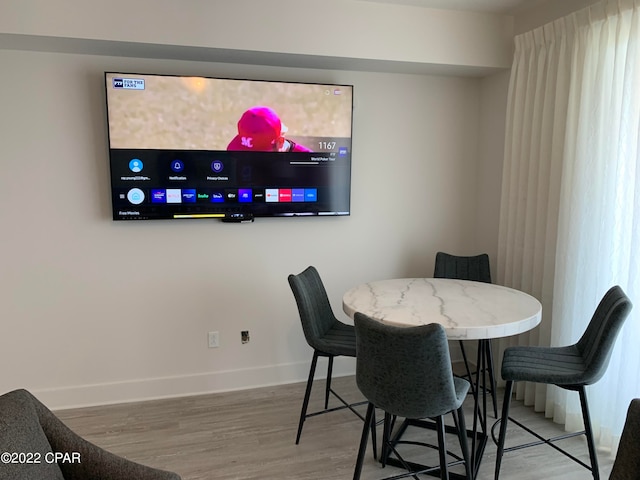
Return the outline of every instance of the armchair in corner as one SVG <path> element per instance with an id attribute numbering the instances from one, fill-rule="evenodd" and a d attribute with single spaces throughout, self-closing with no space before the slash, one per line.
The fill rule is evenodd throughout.
<path id="1" fill-rule="evenodd" d="M 131 480 L 181 480 L 177 474 L 139 464 L 113 454 L 85 440 L 76 434 L 54 415 L 50 410 L 28 391 L 19 389 L 0 396 L 0 451 L 3 457 L 0 467 L 0 480 Z M 19 458 L 19 454 L 31 456 L 31 458 Z M 10 455 L 16 456 L 14 463 Z"/>

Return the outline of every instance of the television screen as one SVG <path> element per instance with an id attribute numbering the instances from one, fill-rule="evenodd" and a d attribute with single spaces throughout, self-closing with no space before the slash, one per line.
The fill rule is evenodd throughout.
<path id="1" fill-rule="evenodd" d="M 105 72 L 105 79 L 113 212 L 113 220 L 131 220 L 201 218 L 245 219 L 255 217 L 321 215 L 350 215 L 351 142 L 353 98 L 353 86 L 338 85 Z"/>

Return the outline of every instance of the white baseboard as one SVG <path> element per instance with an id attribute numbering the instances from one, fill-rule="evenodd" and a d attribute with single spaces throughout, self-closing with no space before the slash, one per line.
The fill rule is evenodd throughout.
<path id="1" fill-rule="evenodd" d="M 129 380 L 115 382 L 33 390 L 31 391 L 35 396 L 52 410 L 56 410 L 123 403 L 225 392 L 307 381 L 310 361 L 291 364 L 276 365 L 247 369 L 243 369 L 165 377 Z M 334 363 L 333 376 L 337 377 L 355 374 L 355 358 L 336 357 Z M 316 369 L 316 379 L 326 378 L 326 359 L 321 358 Z"/>

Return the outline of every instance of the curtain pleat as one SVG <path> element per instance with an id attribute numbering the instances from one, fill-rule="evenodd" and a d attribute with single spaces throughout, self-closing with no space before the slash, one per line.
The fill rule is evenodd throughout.
<path id="1" fill-rule="evenodd" d="M 560 20 L 517 37 L 509 91 L 499 242 L 497 282 L 528 292 L 540 300 L 543 307 L 543 319 L 539 328 L 517 337 L 504 339 L 498 343 L 499 351 L 510 345 L 549 345 L 551 332 L 551 308 L 553 297 L 553 280 L 562 162 L 566 112 L 568 100 L 569 77 L 566 71 L 559 68 L 559 63 L 570 61 L 569 38 L 563 35 L 564 21 Z M 547 410 L 545 385 L 520 383 L 516 387 L 516 397 L 539 411 Z"/>

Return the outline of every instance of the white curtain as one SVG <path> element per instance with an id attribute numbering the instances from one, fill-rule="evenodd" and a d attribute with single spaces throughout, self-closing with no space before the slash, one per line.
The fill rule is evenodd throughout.
<path id="1" fill-rule="evenodd" d="M 565 345 L 573 343 L 580 337 L 604 293 L 613 285 L 619 284 L 636 305 L 620 334 L 605 377 L 596 384 L 587 388 L 594 429 L 599 447 L 615 451 L 630 399 L 640 396 L 640 174 L 640 0 L 607 0 L 515 38 L 516 48 L 509 92 L 498 259 L 497 282 L 529 292 L 543 303 L 543 320 L 540 327 L 528 335 L 501 342 L 501 347 L 515 343 L 538 345 Z M 582 428 L 578 395 L 557 388 L 526 384 L 518 385 L 517 396 L 571 430 Z"/>

